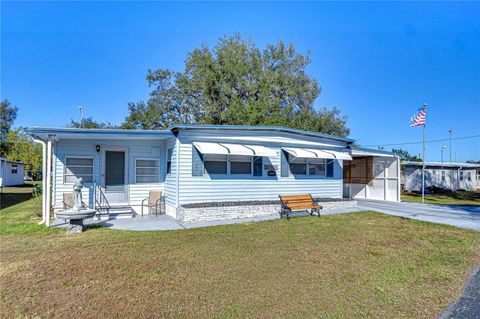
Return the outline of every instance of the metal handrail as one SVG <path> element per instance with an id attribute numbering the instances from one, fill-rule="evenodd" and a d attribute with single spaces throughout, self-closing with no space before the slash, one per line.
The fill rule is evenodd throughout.
<path id="1" fill-rule="evenodd" d="M 106 210 L 108 214 L 111 207 L 100 185 L 97 185 L 95 181 L 94 184 L 94 189 L 95 187 L 94 196 L 94 207 L 99 211 L 99 215 L 101 214 L 100 211 L 105 210 Z"/>

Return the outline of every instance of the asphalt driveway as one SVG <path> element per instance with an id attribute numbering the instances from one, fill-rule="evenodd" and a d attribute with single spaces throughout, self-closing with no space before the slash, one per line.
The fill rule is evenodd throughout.
<path id="1" fill-rule="evenodd" d="M 358 207 L 362 210 L 371 210 L 381 212 L 392 215 L 404 217 L 418 220 L 450 225 L 480 231 L 480 206 L 464 206 L 442 205 L 436 205 L 415 203 L 399 202 L 401 203 L 369 200 L 358 200 Z"/>

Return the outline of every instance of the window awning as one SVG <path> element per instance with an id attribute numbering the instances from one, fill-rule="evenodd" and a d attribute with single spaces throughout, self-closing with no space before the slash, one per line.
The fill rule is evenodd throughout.
<path id="1" fill-rule="evenodd" d="M 236 144 L 228 143 L 201 142 L 194 142 L 193 145 L 203 154 L 210 154 L 233 155 L 260 156 L 271 157 L 277 157 L 278 155 L 276 151 L 272 149 L 263 146 L 257 145 Z"/>
<path id="2" fill-rule="evenodd" d="M 348 160 L 352 160 L 352 158 L 349 154 L 341 152 L 329 150 L 310 149 L 304 148 L 281 148 L 295 157 L 304 158 L 318 158 L 329 159 Z"/>

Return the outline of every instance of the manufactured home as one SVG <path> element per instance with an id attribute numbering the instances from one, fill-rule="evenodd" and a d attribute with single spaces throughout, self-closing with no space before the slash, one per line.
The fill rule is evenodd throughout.
<path id="1" fill-rule="evenodd" d="M 419 162 L 403 161 L 401 164 L 401 184 L 403 189 L 408 192 L 421 191 L 422 175 L 422 166 L 425 165 L 425 187 L 429 187 L 432 186 L 453 191 L 462 190 L 474 191 L 480 189 L 480 164 L 459 163 L 441 162 Z"/>
<path id="2" fill-rule="evenodd" d="M 235 202 L 237 207 L 248 206 L 248 215 L 266 213 L 261 204 L 277 202 L 279 195 L 311 194 L 316 198 L 327 198 L 340 201 L 345 198 L 357 198 L 400 201 L 399 159 L 391 153 L 353 147 L 353 139 L 282 127 L 204 125 L 173 125 L 165 130 L 140 130 L 53 128 L 34 127 L 29 130 L 34 140 L 43 145 L 44 157 L 45 194 L 53 194 L 44 198 L 46 214 L 52 208 L 56 211 L 64 208 L 64 194 L 72 191 L 73 184 L 82 176 L 84 184 L 84 203 L 91 207 L 108 207 L 110 212 L 116 209 L 129 209 L 136 215 L 142 215 L 141 203 L 152 192 L 161 192 L 161 211 L 182 222 L 245 217 L 246 209 L 229 210 L 228 214 L 222 213 L 227 203 Z M 207 207 L 211 203 L 216 209 L 186 209 L 196 206 Z"/>
<path id="3" fill-rule="evenodd" d="M 0 157 L 0 187 L 15 186 L 24 184 L 25 164 L 20 162 L 7 160 L 6 158 Z"/>

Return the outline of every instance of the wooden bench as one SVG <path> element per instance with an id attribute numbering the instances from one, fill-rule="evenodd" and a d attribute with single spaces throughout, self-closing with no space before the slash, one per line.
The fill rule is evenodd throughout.
<path id="1" fill-rule="evenodd" d="M 290 219 L 290 213 L 293 211 L 306 210 L 310 210 L 310 215 L 313 215 L 313 213 L 317 213 L 320 218 L 320 211 L 323 206 L 316 204 L 311 194 L 305 194 L 303 195 L 291 195 L 285 196 L 279 195 L 281 203 L 281 209 L 280 214 L 282 218 L 285 214 L 288 220 Z"/>

